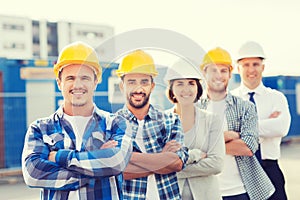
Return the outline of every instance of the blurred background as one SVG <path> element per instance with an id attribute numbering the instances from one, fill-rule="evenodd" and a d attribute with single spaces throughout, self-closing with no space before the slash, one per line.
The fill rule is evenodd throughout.
<path id="1" fill-rule="evenodd" d="M 293 172 L 292 166 L 299 166 L 300 106 L 300 68 L 299 63 L 300 29 L 298 25 L 300 17 L 300 2 L 293 0 L 209 0 L 192 0 L 183 2 L 167 0 L 163 1 L 154 0 L 150 1 L 129 0 L 125 1 L 114 0 L 108 1 L 99 0 L 73 1 L 67 0 L 63 1 L 55 0 L 47 1 L 30 0 L 24 1 L 12 0 L 8 1 L 4 0 L 0 7 L 0 185 L 0 189 L 10 188 L 21 183 L 22 190 L 26 190 L 21 177 L 21 155 L 25 133 L 29 124 L 37 118 L 47 116 L 54 112 L 61 103 L 62 99 L 60 92 L 57 88 L 52 69 L 60 50 L 66 45 L 74 41 L 80 40 L 88 43 L 97 50 L 103 69 L 103 81 L 97 88 L 95 99 L 96 104 L 102 109 L 113 112 L 120 108 L 123 104 L 123 98 L 118 88 L 118 79 L 115 74 L 118 64 L 125 53 L 136 48 L 143 48 L 152 55 L 159 69 L 160 74 L 157 78 L 157 87 L 151 99 L 152 103 L 162 108 L 167 108 L 171 105 L 165 97 L 165 86 L 162 80 L 166 67 L 172 64 L 179 57 L 191 57 L 197 67 L 205 52 L 210 49 L 219 46 L 229 51 L 234 59 L 240 45 L 249 40 L 257 41 L 263 46 L 267 57 L 264 78 L 265 85 L 279 90 L 285 94 L 288 100 L 292 117 L 292 123 L 289 133 L 283 140 L 283 153 L 281 161 L 287 175 L 287 182 L 290 199 L 296 194 L 300 195 L 299 191 L 291 189 L 300 186 L 300 182 Z M 241 80 L 235 72 L 230 84 L 231 89 L 237 86 Z M 12 199 L 17 198 L 12 196 L 5 199 Z"/>

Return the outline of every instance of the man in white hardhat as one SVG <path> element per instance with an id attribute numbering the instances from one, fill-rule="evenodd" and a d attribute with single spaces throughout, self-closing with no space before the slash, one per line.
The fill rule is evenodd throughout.
<path id="1" fill-rule="evenodd" d="M 257 151 L 257 157 L 260 158 L 261 164 L 267 174 L 271 180 L 276 190 L 270 199 L 283 200 L 287 199 L 286 193 L 284 188 L 285 182 L 283 174 L 278 164 L 278 160 L 280 157 L 280 145 L 282 137 L 286 136 L 289 130 L 291 119 L 287 99 L 281 92 L 264 86 L 262 82 L 262 76 L 265 66 L 264 61 L 266 57 L 263 49 L 260 44 L 250 41 L 241 46 L 238 52 L 237 61 L 238 69 L 241 79 L 241 85 L 236 89 L 232 91 L 232 93 L 243 98 L 252 101 L 256 106 L 259 120 L 258 123 L 259 127 L 260 151 Z"/>

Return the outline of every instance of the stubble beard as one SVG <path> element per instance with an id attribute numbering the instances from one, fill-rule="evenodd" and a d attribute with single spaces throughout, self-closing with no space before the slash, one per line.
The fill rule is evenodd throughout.
<path id="1" fill-rule="evenodd" d="M 222 87 L 218 87 L 214 86 L 209 87 L 209 89 L 211 92 L 218 93 L 223 93 L 227 91 L 227 86 L 225 83 Z"/>
<path id="2" fill-rule="evenodd" d="M 130 94 L 128 98 L 129 105 L 133 107 L 134 108 L 139 109 L 144 107 L 148 104 L 150 97 L 150 95 L 146 95 L 145 93 L 145 97 L 142 103 L 140 104 L 135 104 L 131 99 L 132 94 Z"/>

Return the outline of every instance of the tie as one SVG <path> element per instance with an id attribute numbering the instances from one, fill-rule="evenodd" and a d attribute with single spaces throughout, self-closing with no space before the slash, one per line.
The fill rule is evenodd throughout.
<path id="1" fill-rule="evenodd" d="M 258 149 L 255 153 L 256 156 L 259 162 L 261 163 L 262 160 L 261 155 L 260 145 L 259 143 Z M 254 96 L 255 92 L 248 92 L 249 96 L 249 101 L 250 101 L 256 105 L 254 98 Z"/>
<path id="2" fill-rule="evenodd" d="M 249 100 L 253 103 L 255 104 L 254 96 L 255 92 L 248 92 L 249 96 Z"/>

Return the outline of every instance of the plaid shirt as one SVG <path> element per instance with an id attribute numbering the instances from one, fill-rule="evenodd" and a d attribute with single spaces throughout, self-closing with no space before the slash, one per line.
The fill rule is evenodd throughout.
<path id="1" fill-rule="evenodd" d="M 80 152 L 75 150 L 76 138 L 70 123 L 64 119 L 62 106 L 50 117 L 39 119 L 31 124 L 26 134 L 22 158 L 22 167 L 24 179 L 27 185 L 31 187 L 43 188 L 41 199 L 50 199 L 63 200 L 68 199 L 69 192 L 73 190 L 78 190 L 79 194 L 79 199 L 91 200 L 102 199 L 122 199 L 122 184 L 123 178 L 121 173 L 125 168 L 130 159 L 132 148 L 131 136 L 127 134 L 129 127 L 126 120 L 119 116 L 115 117 L 108 113 L 99 109 L 95 106 L 92 118 L 86 127 Z M 110 139 L 118 140 L 118 146 L 115 148 L 99 149 L 103 144 Z M 57 151 L 55 163 L 48 160 L 49 151 Z M 124 134 L 126 129 L 126 135 Z"/>
<path id="2" fill-rule="evenodd" d="M 228 92 L 226 99 L 226 109 L 225 113 L 228 125 L 228 131 L 235 131 L 240 133 L 240 137 L 247 145 L 253 153 L 258 149 L 258 119 L 255 107 L 255 105 L 247 101 L 242 100 L 240 97 L 233 96 Z M 251 200 L 263 200 L 267 199 L 273 194 L 275 190 L 271 182 L 259 163 L 255 156 L 235 156 L 235 157 L 240 174 L 246 190 Z M 204 98 L 199 100 L 199 107 L 206 110 L 210 99 Z"/>
<path id="3" fill-rule="evenodd" d="M 162 152 L 163 147 L 168 141 L 175 140 L 183 146 L 184 136 L 182 130 L 181 123 L 177 115 L 173 113 L 166 113 L 155 109 L 154 107 L 150 106 L 148 114 L 144 119 L 145 120 L 144 124 L 143 139 L 147 153 L 157 153 Z M 178 185 L 177 180 L 176 172 L 171 172 L 173 173 L 163 175 L 159 174 L 155 174 L 155 178 L 157 182 L 157 186 L 160 199 L 181 199 Z M 146 199 L 147 177 L 143 177 L 130 180 L 125 180 L 123 184 L 124 199 L 137 199 L 141 200 Z M 131 124 L 133 128 L 133 137 L 135 137 L 137 133 L 138 127 L 138 123 L 136 118 L 126 107 L 116 113 L 126 118 Z M 188 156 L 186 148 L 183 148 L 177 152 L 177 154 L 184 164 L 187 162 Z M 134 140 L 133 145 L 133 152 L 142 152 L 138 146 Z"/>

